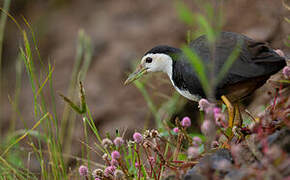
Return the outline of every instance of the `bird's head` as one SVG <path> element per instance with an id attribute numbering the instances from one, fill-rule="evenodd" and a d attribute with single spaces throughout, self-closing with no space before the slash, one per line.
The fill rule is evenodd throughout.
<path id="1" fill-rule="evenodd" d="M 180 50 L 172 47 L 166 46 L 156 46 L 149 51 L 142 57 L 141 62 L 133 73 L 129 75 L 128 79 L 126 80 L 124 84 L 126 85 L 138 79 L 144 75 L 150 72 L 160 72 L 171 73 L 173 64 L 173 59 L 175 59 L 176 55 L 181 52 Z"/>

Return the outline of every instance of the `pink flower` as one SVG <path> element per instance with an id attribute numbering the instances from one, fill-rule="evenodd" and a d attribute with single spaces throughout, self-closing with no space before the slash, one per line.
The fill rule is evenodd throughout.
<path id="1" fill-rule="evenodd" d="M 136 132 L 133 134 L 133 138 L 136 143 L 141 143 L 143 141 L 143 137 L 140 133 Z"/>
<path id="2" fill-rule="evenodd" d="M 112 159 L 120 159 L 121 156 L 119 152 L 117 151 L 113 151 L 111 154 Z"/>
<path id="3" fill-rule="evenodd" d="M 135 167 L 137 168 L 141 167 L 140 166 L 138 162 L 135 162 Z"/>
<path id="4" fill-rule="evenodd" d="M 283 68 L 283 74 L 286 79 L 290 79 L 290 66 L 287 66 Z"/>
<path id="5" fill-rule="evenodd" d="M 174 133 L 178 133 L 179 132 L 179 128 L 177 127 L 176 126 L 173 130 Z"/>
<path id="6" fill-rule="evenodd" d="M 207 101 L 209 100 L 204 99 L 200 99 L 199 104 L 199 106 L 198 106 L 200 110 L 201 111 L 205 111 L 210 105 L 211 104 Z"/>
<path id="7" fill-rule="evenodd" d="M 188 156 L 189 159 L 193 159 L 199 156 L 200 152 L 199 154 L 199 148 L 197 147 L 189 147 L 187 152 Z"/>
<path id="8" fill-rule="evenodd" d="M 108 166 L 106 169 L 105 167 L 104 174 L 105 177 L 109 177 L 109 176 L 114 174 L 114 172 L 116 169 L 116 167 L 114 166 Z"/>
<path id="9" fill-rule="evenodd" d="M 99 178 L 95 178 L 95 180 L 102 180 Z"/>
<path id="10" fill-rule="evenodd" d="M 119 147 L 124 144 L 124 140 L 120 137 L 117 137 L 114 139 L 114 143 L 116 147 Z"/>
<path id="11" fill-rule="evenodd" d="M 189 117 L 184 117 L 181 122 L 181 125 L 184 127 L 190 127 L 191 125 L 191 121 Z"/>
<path id="12" fill-rule="evenodd" d="M 200 137 L 196 136 L 194 137 L 193 138 L 193 143 L 192 141 L 193 145 L 193 146 L 197 146 L 201 145 L 202 141 Z"/>
<path id="13" fill-rule="evenodd" d="M 225 115 L 221 113 L 219 114 L 215 114 L 215 119 L 216 125 L 220 126 L 221 127 L 225 127 L 227 123 L 225 119 Z"/>
<path id="14" fill-rule="evenodd" d="M 110 163 L 112 165 L 110 166 L 114 166 L 117 167 L 119 164 L 117 160 L 116 159 L 112 159 Z"/>
<path id="15" fill-rule="evenodd" d="M 213 112 L 214 110 L 214 114 L 220 114 L 221 112 L 221 108 L 218 107 L 214 107 Z"/>
<path id="16" fill-rule="evenodd" d="M 87 176 L 88 174 L 88 168 L 86 166 L 82 165 L 79 167 L 79 172 L 80 176 Z"/>

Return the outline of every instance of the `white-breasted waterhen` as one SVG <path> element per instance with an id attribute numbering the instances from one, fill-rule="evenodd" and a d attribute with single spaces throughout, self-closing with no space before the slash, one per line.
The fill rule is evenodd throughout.
<path id="1" fill-rule="evenodd" d="M 230 32 L 221 32 L 215 43 L 215 63 L 214 73 L 218 74 L 227 60 L 239 43 L 242 45 L 238 56 L 223 78 L 215 87 L 215 98 L 224 102 L 227 107 L 229 115 L 229 127 L 232 128 L 234 124 L 234 118 L 240 115 L 238 106 L 238 102 L 245 97 L 249 95 L 264 84 L 270 76 L 276 73 L 283 68 L 286 64 L 285 58 L 278 54 L 264 42 L 258 42 L 247 37 L 241 34 Z M 125 82 L 125 84 L 128 84 L 139 78 L 143 75 L 150 72 L 163 72 L 168 75 L 175 89 L 183 96 L 194 101 L 198 101 L 202 98 L 207 98 L 194 68 L 183 51 L 177 48 L 161 45 L 163 46 L 157 46 L 148 51 L 143 57 L 140 64 L 137 68 L 136 71 L 131 74 Z M 205 35 L 204 35 L 192 41 L 189 45 L 190 49 L 196 53 L 206 66 L 212 63 L 211 56 L 210 46 Z"/>

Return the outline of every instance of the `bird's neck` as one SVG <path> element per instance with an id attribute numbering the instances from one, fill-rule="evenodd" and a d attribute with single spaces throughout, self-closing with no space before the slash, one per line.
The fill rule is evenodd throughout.
<path id="1" fill-rule="evenodd" d="M 174 64 L 175 64 L 173 60 L 172 59 L 170 65 L 166 66 L 166 67 L 163 72 L 167 74 L 173 86 L 174 86 L 176 89 L 175 84 L 173 80 L 173 68 Z"/>
<path id="2" fill-rule="evenodd" d="M 162 71 L 168 75 L 171 80 L 172 80 L 173 66 L 173 60 L 170 60 L 168 64 L 167 62 L 166 64 L 162 69 Z"/>

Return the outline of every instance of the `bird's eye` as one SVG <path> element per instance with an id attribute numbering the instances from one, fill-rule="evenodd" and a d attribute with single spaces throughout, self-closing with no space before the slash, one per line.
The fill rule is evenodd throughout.
<path id="1" fill-rule="evenodd" d="M 153 59 L 151 57 L 147 57 L 145 61 L 147 62 L 145 63 L 151 63 Z"/>

